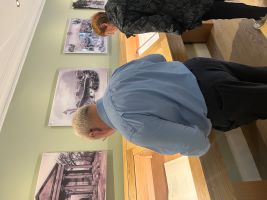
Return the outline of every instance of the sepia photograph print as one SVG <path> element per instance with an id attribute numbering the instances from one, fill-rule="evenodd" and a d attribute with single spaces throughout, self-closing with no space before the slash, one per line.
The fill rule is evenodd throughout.
<path id="1" fill-rule="evenodd" d="M 64 47 L 64 53 L 107 53 L 107 37 L 103 37 L 96 35 L 92 28 L 91 24 L 91 20 L 89 19 L 72 18 L 69 21 Z"/>
<path id="2" fill-rule="evenodd" d="M 105 5 L 107 1 L 108 0 L 74 0 L 72 5 L 76 10 L 76 8 L 79 9 L 85 8 L 94 9 L 104 9 Z"/>
<path id="3" fill-rule="evenodd" d="M 71 121 L 73 113 L 80 107 L 87 104 L 93 103 L 97 100 L 102 97 L 105 91 L 107 85 L 108 79 L 108 69 L 102 68 L 79 68 L 77 69 L 60 69 L 59 72 L 51 111 L 49 121 L 49 126 L 71 126 Z"/>
<path id="4" fill-rule="evenodd" d="M 36 187 L 35 196 L 35 200 L 106 200 L 106 186 L 107 164 L 107 151 L 87 151 L 85 152 L 71 152 L 49 153 L 43 153 Z"/>

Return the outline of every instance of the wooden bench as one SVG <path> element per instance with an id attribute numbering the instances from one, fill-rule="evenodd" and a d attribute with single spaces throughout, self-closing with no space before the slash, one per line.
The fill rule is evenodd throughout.
<path id="1" fill-rule="evenodd" d="M 137 50 L 139 46 L 138 36 L 134 37 L 126 38 L 123 34 L 119 34 L 120 52 L 120 64 L 123 64 L 132 60 L 151 54 L 156 54 L 156 53 L 164 55 L 167 61 L 177 60 L 178 61 L 185 61 L 188 57 L 186 52 L 185 43 L 206 43 L 209 37 L 213 25 L 210 21 L 202 24 L 202 26 L 192 30 L 184 33 L 180 36 L 175 34 L 171 34 L 159 33 L 159 40 L 156 42 L 148 49 L 141 55 L 137 55 Z"/>
<path id="2" fill-rule="evenodd" d="M 190 166 L 198 199 L 203 200 L 264 200 L 267 196 L 267 181 L 257 181 L 245 182 L 241 181 L 233 182 L 230 178 L 216 139 L 216 134 L 213 133 L 210 135 L 211 147 L 208 153 L 200 158 L 193 157 L 189 159 Z M 163 200 L 167 199 L 168 193 L 167 183 L 164 168 L 164 163 L 180 157 L 180 154 L 170 156 L 162 155 L 147 149 L 135 145 L 124 139 L 123 140 L 123 154 L 124 176 L 124 184 L 125 200 Z M 120 63 L 123 64 L 132 60 L 149 54 L 156 53 L 163 54 L 168 61 L 177 60 L 182 61 L 186 60 L 188 56 L 186 51 L 185 44 L 197 42 L 205 43 L 208 39 L 212 24 L 210 24 L 186 33 L 181 36 L 171 34 L 159 33 L 159 39 L 146 51 L 141 55 L 137 55 L 138 41 L 138 37 L 132 37 L 127 40 L 123 34 L 119 34 L 120 50 Z"/>
<path id="3" fill-rule="evenodd" d="M 164 169 L 164 163 L 168 161 L 172 160 L 181 156 L 180 154 L 169 156 L 162 155 L 139 146 L 135 145 L 124 139 L 123 140 L 123 152 L 124 174 L 124 184 L 125 200 L 165 200 L 168 196 L 168 190 L 166 177 Z M 185 43 L 202 42 L 206 42 L 210 33 L 212 26 L 213 25 L 209 23 L 191 32 L 187 32 L 181 36 L 171 34 L 159 33 L 159 39 L 142 54 L 138 55 L 137 50 L 139 46 L 138 36 L 126 39 L 126 37 L 122 34 L 119 35 L 120 47 L 120 65 L 146 55 L 156 53 L 164 55 L 167 61 L 177 60 L 182 61 L 186 60 L 187 58 Z M 191 157 L 189 160 L 190 165 L 197 192 L 199 199 L 208 200 L 210 199 L 201 164 L 199 159 Z"/>

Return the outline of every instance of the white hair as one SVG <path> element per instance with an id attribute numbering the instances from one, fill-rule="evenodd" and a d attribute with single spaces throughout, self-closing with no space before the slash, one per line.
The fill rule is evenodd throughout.
<path id="1" fill-rule="evenodd" d="M 72 126 L 74 129 L 76 135 L 87 138 L 88 139 L 95 139 L 89 135 L 91 129 L 93 128 L 94 124 L 93 124 L 91 115 L 90 110 L 90 104 L 80 107 L 74 114 L 72 120 Z"/>

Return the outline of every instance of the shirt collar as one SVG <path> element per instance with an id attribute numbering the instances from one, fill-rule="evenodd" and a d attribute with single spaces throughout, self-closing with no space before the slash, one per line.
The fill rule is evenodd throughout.
<path id="1" fill-rule="evenodd" d="M 101 97 L 100 99 L 96 101 L 96 106 L 97 112 L 101 119 L 111 128 L 115 128 L 109 119 L 107 115 L 104 107 L 103 100 Z"/>

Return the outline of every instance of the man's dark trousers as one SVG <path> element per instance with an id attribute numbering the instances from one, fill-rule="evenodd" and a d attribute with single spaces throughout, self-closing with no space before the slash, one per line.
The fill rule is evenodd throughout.
<path id="1" fill-rule="evenodd" d="M 220 61 L 215 59 L 203 58 L 193 58 L 184 63 L 196 77 L 200 88 L 205 99 L 208 110 L 208 118 L 212 121 L 213 128 L 224 131 L 227 131 L 258 119 L 267 119 L 267 67 L 252 67 L 240 64 L 230 62 Z"/>

